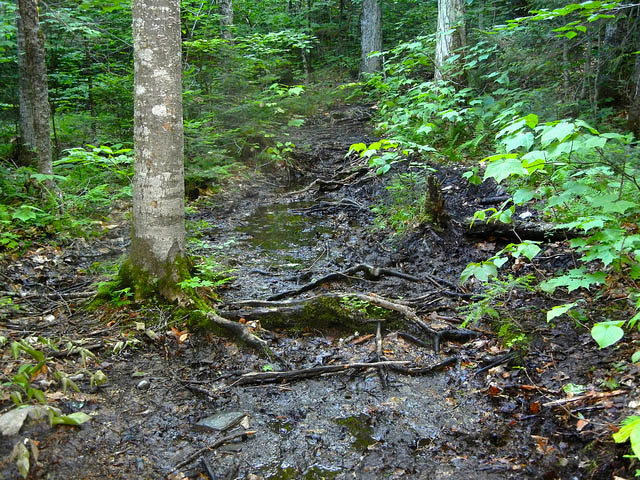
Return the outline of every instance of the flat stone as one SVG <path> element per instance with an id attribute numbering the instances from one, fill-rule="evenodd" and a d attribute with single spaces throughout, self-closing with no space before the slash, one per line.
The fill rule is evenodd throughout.
<path id="1" fill-rule="evenodd" d="M 195 427 L 200 429 L 218 431 L 225 431 L 241 422 L 246 415 L 244 412 L 233 411 L 227 412 L 218 413 L 200 420 L 196 423 Z"/>

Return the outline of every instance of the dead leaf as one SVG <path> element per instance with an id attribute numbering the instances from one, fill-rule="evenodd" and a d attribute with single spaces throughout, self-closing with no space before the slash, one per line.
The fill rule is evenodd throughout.
<path id="1" fill-rule="evenodd" d="M 540 412 L 541 408 L 540 402 L 538 401 L 533 401 L 535 402 L 531 402 L 529 406 L 529 411 L 533 414 L 537 414 Z"/>
<path id="2" fill-rule="evenodd" d="M 499 395 L 502 391 L 498 386 L 494 385 L 490 385 L 488 389 L 488 392 L 490 396 L 495 396 Z"/>
<path id="3" fill-rule="evenodd" d="M 576 430 L 579 432 L 583 430 L 585 426 L 589 424 L 589 421 L 585 419 L 579 419 L 577 422 L 576 426 Z"/>

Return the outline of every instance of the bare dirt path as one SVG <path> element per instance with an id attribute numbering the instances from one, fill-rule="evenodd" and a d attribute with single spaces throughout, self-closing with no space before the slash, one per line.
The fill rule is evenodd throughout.
<path id="1" fill-rule="evenodd" d="M 112 260 L 127 251 L 126 228 L 114 224 L 108 237 L 94 242 L 78 242 L 63 249 L 45 246 L 4 264 L 0 288 L 15 300 L 13 307 L 3 306 L 0 334 L 8 338 L 3 355 L 5 382 L 16 367 L 7 348 L 12 339 L 40 336 L 91 348 L 96 357 L 86 357 L 86 370 L 78 353 L 60 354 L 48 349 L 50 371 L 85 372 L 76 381 L 82 392 L 63 392 L 46 371 L 33 379 L 46 393 L 48 401 L 66 413 L 82 411 L 93 418 L 78 428 L 29 422 L 15 435 L 0 440 L 0 457 L 7 457 L 15 443 L 27 438 L 38 442 L 38 464 L 31 469 L 31 478 L 64 479 L 152 478 L 279 479 L 415 478 L 419 479 L 612 478 L 613 473 L 626 473 L 606 430 L 630 396 L 638 373 L 628 370 L 615 378 L 618 386 L 599 396 L 586 390 L 582 399 L 571 400 L 561 388 L 568 380 L 589 385 L 611 373 L 609 354 L 594 352 L 586 331 L 577 333 L 569 326 L 555 328 L 533 323 L 541 308 L 534 294 L 515 293 L 514 306 L 531 305 L 529 317 L 519 318 L 523 330 L 537 332 L 523 359 L 488 332 L 462 343 L 444 339 L 437 354 L 428 334 L 396 317 L 382 323 L 377 342 L 375 322 L 348 330 L 335 312 L 315 311 L 294 328 L 274 327 L 266 317 L 246 321 L 267 340 L 278 358 L 271 358 L 210 334 L 189 331 L 180 323 L 171 323 L 167 312 L 133 305 L 109 306 L 91 314 L 82 307 L 98 274 L 96 261 Z M 317 279 L 364 263 L 399 275 L 347 275 L 290 298 L 297 299 L 331 292 L 355 292 L 403 301 L 429 326 L 439 331 L 457 328 L 460 319 L 455 307 L 467 298 L 456 286 L 465 263 L 483 258 L 501 239 L 466 239 L 462 219 L 495 191 L 467 186 L 456 167 L 439 167 L 437 172 L 453 222 L 443 231 L 426 225 L 400 238 L 375 228 L 371 206 L 389 196 L 382 180 L 363 171 L 354 176 L 354 159 L 344 157 L 352 143 L 373 140 L 366 123 L 370 113 L 367 108 L 342 106 L 317 117 L 291 136 L 297 152 L 289 165 L 249 182 L 236 179 L 231 187 L 213 199 L 198 199 L 189 218 L 196 252 L 213 256 L 226 268 L 234 268 L 235 280 L 221 291 L 221 313 L 233 314 L 230 304 L 247 299 L 264 299 L 282 292 L 295 290 Z M 240 385 L 242 374 L 381 361 L 402 362 L 404 368 L 428 367 L 453 358 L 448 367 L 412 375 L 389 368 L 351 368 L 297 381 Z M 92 388 L 89 374 L 99 369 L 108 376 L 107 384 Z M 2 464 L 0 476 L 18 478 L 12 462 Z M 367 308 L 345 293 L 344 303 L 352 307 Z M 418 335 L 426 343 L 423 347 L 410 340 Z M 11 406 L 3 396 L 4 413 Z"/>

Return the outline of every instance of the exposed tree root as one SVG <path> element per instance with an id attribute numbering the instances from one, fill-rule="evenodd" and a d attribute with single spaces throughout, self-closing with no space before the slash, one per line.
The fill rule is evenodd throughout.
<path id="1" fill-rule="evenodd" d="M 208 319 L 215 323 L 217 325 L 231 332 L 240 340 L 250 346 L 259 350 L 269 352 L 267 342 L 261 339 L 252 333 L 246 325 L 226 319 L 213 312 L 208 312 L 206 315 Z"/>
<path id="2" fill-rule="evenodd" d="M 251 300 L 236 302 L 226 305 L 227 310 L 224 315 L 236 318 L 258 319 L 277 314 L 284 316 L 299 317 L 305 308 L 315 304 L 320 305 L 327 299 L 337 299 L 354 298 L 382 308 L 400 313 L 406 319 L 432 338 L 435 353 L 439 353 L 440 345 L 443 340 L 463 341 L 478 337 L 480 333 L 464 329 L 456 329 L 436 330 L 426 324 L 411 307 L 373 294 L 367 294 L 356 292 L 332 292 L 303 299 L 284 301 L 258 300 Z M 364 323 L 371 320 L 354 315 L 352 320 Z"/>
<path id="3" fill-rule="evenodd" d="M 285 291 L 268 297 L 268 300 L 280 300 L 284 298 L 300 294 L 313 289 L 321 285 L 329 282 L 342 280 L 350 278 L 359 273 L 363 273 L 365 279 L 370 280 L 378 280 L 384 276 L 392 276 L 415 282 L 423 282 L 420 278 L 390 269 L 378 267 L 374 267 L 366 264 L 359 264 L 343 271 L 331 273 L 304 285 L 296 289 Z"/>

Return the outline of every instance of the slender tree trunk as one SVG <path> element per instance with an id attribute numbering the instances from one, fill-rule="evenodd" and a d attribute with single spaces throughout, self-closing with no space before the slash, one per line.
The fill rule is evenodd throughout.
<path id="1" fill-rule="evenodd" d="M 233 4 L 233 0 L 220 0 L 219 4 L 220 6 L 220 24 L 222 28 L 222 38 L 229 40 L 233 40 L 233 33 L 231 28 L 234 22 Z"/>
<path id="2" fill-rule="evenodd" d="M 382 64 L 380 56 L 370 57 L 370 53 L 382 50 L 382 38 L 381 9 L 378 0 L 363 0 L 362 6 L 361 27 L 361 73 L 375 73 L 381 69 Z"/>
<path id="3" fill-rule="evenodd" d="M 17 18 L 17 44 L 18 56 L 19 76 L 20 80 L 19 85 L 19 118 L 20 132 L 19 155 L 19 163 L 25 165 L 30 165 L 34 163 L 35 158 L 34 154 L 35 148 L 35 136 L 33 114 L 33 108 L 26 79 L 28 78 L 25 55 L 24 38 L 22 23 L 19 16 Z"/>
<path id="4" fill-rule="evenodd" d="M 628 128 L 635 134 L 636 138 L 640 138 L 640 54 L 636 54 L 636 56 L 633 74 L 632 82 L 631 101 L 628 114 Z"/>
<path id="5" fill-rule="evenodd" d="M 44 40 L 39 23 L 37 0 L 18 0 L 18 7 L 24 40 L 24 70 L 19 71 L 26 76 L 20 78 L 20 82 L 23 87 L 23 94 L 28 98 L 25 104 L 27 108 L 31 107 L 31 116 L 33 124 L 33 139 L 38 171 L 43 174 L 52 175 L 52 161 L 50 117 L 50 108 L 48 98 L 48 88 L 45 58 Z M 25 123 L 30 121 L 27 115 Z"/>
<path id="6" fill-rule="evenodd" d="M 87 80 L 87 106 L 89 110 L 90 118 L 90 131 L 92 138 L 92 142 L 95 142 L 97 135 L 97 126 L 95 110 L 95 103 L 93 93 L 93 77 L 91 55 L 88 46 L 85 45 L 85 73 Z"/>
<path id="7" fill-rule="evenodd" d="M 181 32 L 179 0 L 134 0 L 132 4 L 134 49 L 134 126 L 135 174 L 133 184 L 133 214 L 131 247 L 129 264 L 132 283 L 139 298 L 146 295 L 140 288 L 149 289 L 154 282 L 159 293 L 166 298 L 173 299 L 179 294 L 176 284 L 183 277 L 185 247 L 183 142 L 183 119 L 181 85 Z"/>
<path id="8" fill-rule="evenodd" d="M 438 0 L 438 14 L 437 39 L 435 57 L 435 65 L 434 80 L 441 80 L 446 78 L 446 62 L 454 55 L 454 51 L 464 46 L 466 41 L 464 17 L 464 0 Z"/>

